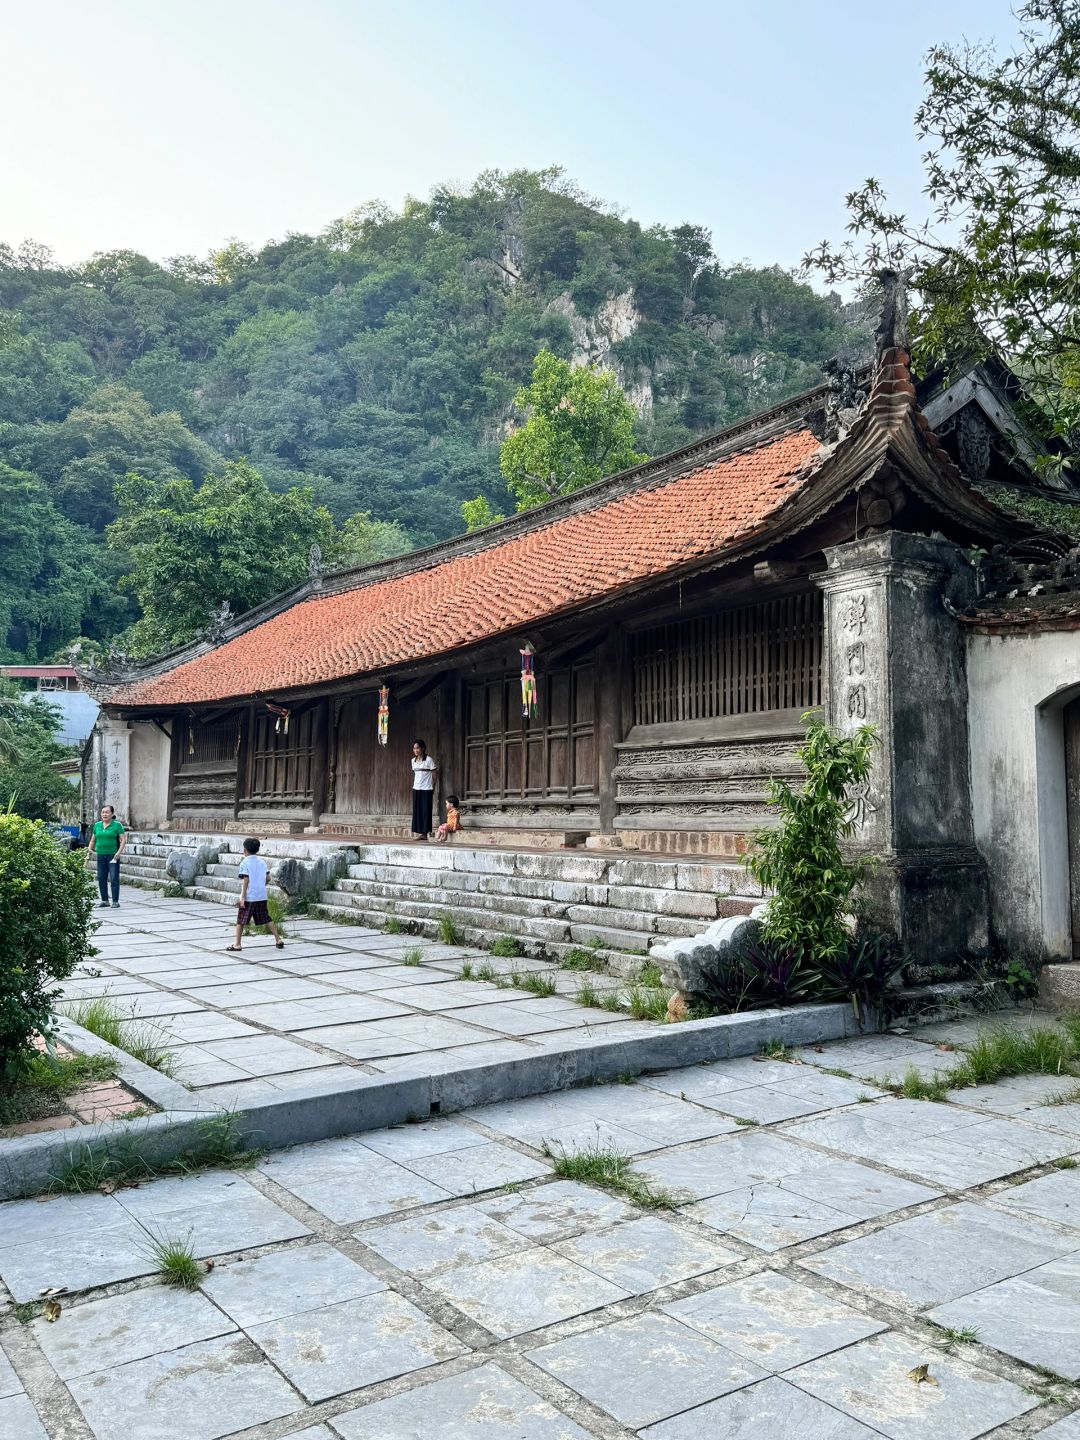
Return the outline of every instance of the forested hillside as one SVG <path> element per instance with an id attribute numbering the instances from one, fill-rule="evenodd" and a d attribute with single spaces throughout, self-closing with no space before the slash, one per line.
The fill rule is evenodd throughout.
<path id="1" fill-rule="evenodd" d="M 0 655 L 47 658 L 80 635 L 104 641 L 139 620 L 135 536 L 151 529 L 138 507 L 193 513 L 204 476 L 218 476 L 223 496 L 259 483 L 242 457 L 279 493 L 309 486 L 307 505 L 330 513 L 296 525 L 297 544 L 324 530 L 338 560 L 372 558 L 459 532 L 462 502 L 479 495 L 507 510 L 497 446 L 514 424 L 512 401 L 542 347 L 573 361 L 614 367 L 637 412 L 636 449 L 655 455 L 808 386 L 844 337 L 840 308 L 777 268 L 727 267 L 714 260 L 707 233 L 692 225 L 648 230 L 591 202 L 555 172 L 482 175 L 468 191 L 441 189 L 396 211 L 366 205 L 315 236 L 291 235 L 256 252 L 237 242 L 204 259 L 181 255 L 162 266 L 128 250 L 98 255 L 74 269 L 57 268 L 44 246 L 0 249 Z M 238 570 L 231 578 L 214 568 L 205 606 L 250 598 Z M 289 553 L 262 582 L 277 590 L 299 579 L 303 556 Z M 143 652 L 177 636 L 134 631 Z"/>

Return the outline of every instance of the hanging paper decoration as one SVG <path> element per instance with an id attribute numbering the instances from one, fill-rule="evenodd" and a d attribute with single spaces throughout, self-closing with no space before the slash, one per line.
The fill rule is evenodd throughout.
<path id="1" fill-rule="evenodd" d="M 537 683 L 534 668 L 534 650 L 530 642 L 526 641 L 524 646 L 519 652 L 522 658 L 521 669 L 522 718 L 530 719 L 535 717 L 538 711 L 538 698 Z"/>
<path id="2" fill-rule="evenodd" d="M 188 749 L 188 756 L 194 755 L 195 751 L 193 721 L 194 723 L 194 716 L 193 712 L 189 712 L 188 725 L 187 729 Z"/>
<path id="3" fill-rule="evenodd" d="M 382 746 L 386 746 L 388 739 L 389 711 L 389 686 L 380 686 L 378 693 L 378 714 L 377 729 L 378 743 Z"/>
<path id="4" fill-rule="evenodd" d="M 290 710 L 270 702 L 265 702 L 268 710 L 277 717 L 275 725 L 275 732 L 288 735 L 289 730 Z"/>

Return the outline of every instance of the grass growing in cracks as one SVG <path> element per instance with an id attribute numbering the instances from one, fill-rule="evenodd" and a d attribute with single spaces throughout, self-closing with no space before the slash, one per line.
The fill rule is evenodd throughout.
<path id="1" fill-rule="evenodd" d="M 540 997 L 547 997 L 556 993 L 556 983 L 554 977 L 549 974 L 537 972 L 521 972 L 513 971 L 509 977 L 511 986 L 525 991 Z"/>
<path id="2" fill-rule="evenodd" d="M 503 934 L 498 936 L 490 946 L 490 952 L 494 957 L 509 958 L 517 958 L 523 955 L 523 948 L 519 939 L 508 934 Z"/>
<path id="3" fill-rule="evenodd" d="M 618 1195 L 645 1209 L 674 1209 L 681 1202 L 674 1193 L 652 1185 L 646 1178 L 635 1171 L 629 1158 L 612 1145 L 603 1144 L 599 1141 L 570 1152 L 564 1149 L 555 1151 L 545 1142 L 543 1153 L 552 1161 L 555 1174 L 559 1177 L 597 1186 Z"/>
<path id="4" fill-rule="evenodd" d="M 448 913 L 444 913 L 439 917 L 438 924 L 439 941 L 443 944 L 449 946 L 457 946 L 463 944 L 463 937 L 452 916 Z"/>
<path id="5" fill-rule="evenodd" d="M 86 1193 L 97 1190 L 107 1193 L 126 1185 L 136 1184 L 161 1176 L 183 1176 L 214 1168 L 248 1168 L 260 1158 L 262 1152 L 244 1145 L 239 1126 L 239 1118 L 234 1112 L 224 1111 L 200 1119 L 193 1127 L 192 1141 L 180 1154 L 168 1159 L 158 1159 L 150 1148 L 164 1138 L 135 1132 L 92 1145 L 73 1145 L 48 1188 L 53 1192 Z"/>
<path id="6" fill-rule="evenodd" d="M 914 1067 L 909 1067 L 899 1082 L 887 1076 L 874 1082 L 905 1098 L 941 1101 L 953 1090 L 994 1083 L 1002 1079 L 1031 1074 L 1074 1075 L 1080 1071 L 1080 1016 L 1066 1016 L 1058 1025 L 1025 1029 L 1002 1025 L 982 1032 L 972 1044 L 957 1052 L 958 1060 L 954 1068 L 939 1075 L 923 1078 Z"/>
<path id="7" fill-rule="evenodd" d="M 175 1056 L 164 1041 L 164 1032 L 157 1027 L 142 1021 L 136 1021 L 131 1012 L 123 1013 L 115 1001 L 107 996 L 86 1000 L 61 1006 L 61 1013 L 99 1038 L 131 1055 L 136 1059 L 166 1075 L 172 1075 L 175 1065 Z"/>
<path id="8" fill-rule="evenodd" d="M 173 1239 L 163 1236 L 151 1236 L 147 1246 L 147 1255 L 154 1262 L 163 1283 L 192 1291 L 198 1288 L 203 1274 L 203 1268 L 195 1256 L 192 1235 L 190 1231 L 185 1239 Z"/>
<path id="9" fill-rule="evenodd" d="M 400 963 L 407 966 L 416 967 L 422 963 L 423 955 L 423 950 L 419 947 L 412 947 L 404 952 L 401 957 Z"/>

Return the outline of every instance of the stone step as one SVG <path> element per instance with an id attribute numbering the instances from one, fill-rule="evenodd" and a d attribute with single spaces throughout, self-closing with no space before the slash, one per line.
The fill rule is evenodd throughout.
<path id="1" fill-rule="evenodd" d="M 128 869 L 122 868 L 121 877 L 121 886 L 147 890 L 160 891 L 168 886 L 168 879 L 156 880 L 137 875 L 132 875 Z"/>
<path id="2" fill-rule="evenodd" d="M 185 888 L 185 892 L 189 897 L 235 908 L 239 898 L 239 882 L 234 882 L 235 889 L 215 888 L 210 884 L 204 882 L 210 877 L 199 877 L 199 884 Z M 267 885 L 268 896 L 280 900 L 284 905 L 289 898 L 278 887 Z"/>
<path id="3" fill-rule="evenodd" d="M 710 920 L 697 920 L 679 916 L 657 916 L 647 911 L 625 910 L 605 905 L 575 906 L 553 901 L 528 899 L 514 894 L 489 894 L 451 888 L 396 885 L 345 878 L 338 882 L 336 892 L 343 896 L 362 897 L 371 901 L 391 902 L 399 910 L 412 904 L 433 904 L 437 909 L 449 906 L 459 910 L 506 917 L 504 928 L 509 934 L 525 919 L 558 921 L 567 924 L 591 924 L 628 931 L 639 931 L 646 936 L 662 935 L 671 938 L 699 933 Z M 743 913 L 748 913 L 756 902 L 747 899 Z M 477 914 L 473 923 L 496 923 L 483 920 Z M 639 940 L 638 945 L 644 949 L 647 941 Z"/>
<path id="4" fill-rule="evenodd" d="M 162 866 L 159 871 L 149 865 L 141 865 L 133 860 L 128 860 L 127 854 L 120 856 L 120 866 L 122 873 L 127 880 L 147 880 L 166 887 L 168 883 L 168 877 Z"/>
<path id="5" fill-rule="evenodd" d="M 338 921 L 343 924 L 384 925 L 391 912 L 336 903 L 336 892 L 325 892 L 319 903 L 311 906 L 309 914 L 314 917 Z M 632 982 L 636 981 L 647 958 L 636 951 L 626 952 L 589 946 L 590 952 L 596 961 L 598 978 L 605 978 L 604 973 Z M 538 956 L 560 961 L 569 953 L 583 947 L 570 941 L 555 941 L 518 934 L 524 953 L 521 958 L 522 968 L 529 968 L 526 962 Z M 490 927 L 481 927 L 454 917 L 464 944 L 487 949 L 499 935 L 507 932 Z M 439 936 L 439 917 L 415 917 L 400 915 L 393 916 L 408 926 L 409 932 L 436 940 Z M 588 979 L 591 972 L 561 972 L 580 981 Z M 439 914 L 447 913 L 444 906 Z"/>

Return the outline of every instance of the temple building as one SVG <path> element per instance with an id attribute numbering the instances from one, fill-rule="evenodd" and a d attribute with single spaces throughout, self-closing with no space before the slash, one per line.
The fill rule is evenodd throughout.
<path id="1" fill-rule="evenodd" d="M 135 828 L 344 837 L 409 836 L 412 741 L 422 737 L 438 765 L 438 794 L 459 796 L 469 844 L 609 847 L 672 856 L 736 855 L 767 816 L 766 778 L 794 774 L 803 714 L 820 706 L 839 731 L 874 723 L 880 738 L 871 781 L 853 800 L 857 850 L 879 857 L 870 902 L 914 953 L 984 953 L 991 941 L 1043 957 L 1072 955 L 1071 853 L 1080 854 L 1080 659 L 1075 612 L 1061 605 L 1021 624 L 1000 609 L 1002 565 L 1052 561 L 1062 571 L 1066 549 L 1005 501 L 1033 492 L 1071 503 L 1072 489 L 1048 487 L 1038 445 L 1020 418 L 1018 385 L 1003 365 L 980 361 L 959 377 L 913 380 L 899 322 L 883 320 L 875 363 L 691 445 L 473 534 L 357 571 L 323 574 L 316 557 L 305 585 L 241 617 L 216 616 L 207 637 L 151 665 L 83 676 L 102 706 L 85 787 L 92 804 L 107 797 Z"/>

